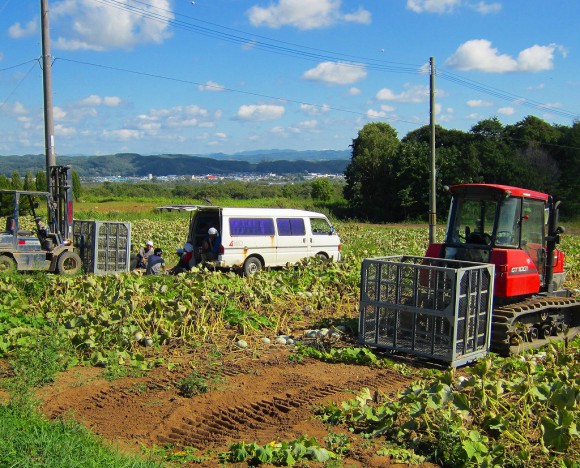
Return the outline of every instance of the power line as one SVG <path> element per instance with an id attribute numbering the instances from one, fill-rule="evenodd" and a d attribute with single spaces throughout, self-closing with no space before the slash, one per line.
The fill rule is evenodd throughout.
<path id="1" fill-rule="evenodd" d="M 26 65 L 32 62 L 38 62 L 39 58 L 35 58 L 35 59 L 28 60 L 26 61 L 15 65 L 0 69 L 0 72 L 2 72 L 6 71 Z"/>
<path id="2" fill-rule="evenodd" d="M 2 103 L 0 103 L 0 109 L 2 109 L 6 103 L 10 98 L 16 91 L 32 71 L 39 59 L 35 59 L 24 63 L 25 64 L 27 63 L 34 62 L 27 72 L 25 74 L 18 82 Z M 15 66 L 11 67 L 1 70 L 0 71 L 8 70 L 17 67 Z M 17 66 L 20 66 L 24 64 L 22 64 L 21 64 Z"/>
<path id="3" fill-rule="evenodd" d="M 325 105 L 316 104 L 282 97 L 269 95 L 220 86 L 214 86 L 190 80 L 133 70 L 123 68 L 83 61 L 76 60 L 60 57 L 56 57 L 54 62 L 62 61 L 100 68 L 143 76 L 151 78 L 161 79 L 180 83 L 207 87 L 242 94 L 284 102 L 288 102 L 301 105 L 307 105 L 323 109 L 327 109 L 347 113 L 368 117 L 367 113 Z M 407 123 L 416 126 L 420 126 L 417 121 L 412 121 L 391 117 L 384 117 L 385 119 L 393 121 Z"/>
<path id="4" fill-rule="evenodd" d="M 254 34 L 250 34 L 245 32 L 204 21 L 182 14 L 175 15 L 219 28 L 223 31 L 193 24 L 132 5 L 127 4 L 114 0 L 94 0 L 92 1 L 118 9 L 135 13 L 147 18 L 206 36 L 220 39 L 229 42 L 243 45 L 248 44 L 254 48 L 264 50 L 282 55 L 294 56 L 313 61 L 339 61 L 354 67 L 402 73 L 422 74 L 421 69 L 422 65 L 402 64 L 353 55 L 348 55 L 277 40 Z M 173 12 L 155 7 L 146 3 L 134 0 L 134 2 L 162 11 L 169 13 Z M 263 39 L 269 42 L 260 41 L 255 38 Z"/>
<path id="5" fill-rule="evenodd" d="M 229 42 L 240 44 L 250 44 L 255 48 L 282 55 L 293 56 L 312 61 L 336 61 L 343 62 L 345 66 L 395 73 L 402 73 L 420 75 L 425 73 L 420 69 L 424 66 L 385 61 L 361 56 L 344 54 L 273 39 L 262 35 L 252 34 L 193 17 L 157 7 L 141 0 L 133 0 L 134 3 L 172 15 L 168 17 L 134 5 L 130 5 L 116 0 L 92 0 L 95 2 L 115 8 L 136 13 L 142 16 L 209 37 L 213 37 Z M 450 72 L 435 72 L 443 79 L 453 83 L 502 100 L 510 102 L 516 101 L 521 105 L 543 111 L 548 111 L 559 116 L 573 119 L 577 118 L 578 114 L 562 109 L 555 108 L 539 102 L 532 100 L 469 79 L 463 78 Z M 199 26 L 183 21 L 173 19 L 173 15 L 179 16 L 211 27 Z M 213 28 L 218 28 L 227 32 L 222 32 Z"/>
<path id="6" fill-rule="evenodd" d="M 483 85 L 475 81 L 460 77 L 457 75 L 445 71 L 441 73 L 437 73 L 437 76 L 443 79 L 460 85 L 510 102 L 517 101 L 518 104 L 537 109 L 544 110 L 548 110 L 560 116 L 568 118 L 575 118 L 579 115 L 568 111 L 550 107 L 545 104 L 514 94 L 485 85 Z"/>

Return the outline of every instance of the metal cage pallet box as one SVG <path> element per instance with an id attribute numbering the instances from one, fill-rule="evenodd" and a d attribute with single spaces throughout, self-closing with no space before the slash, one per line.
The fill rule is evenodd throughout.
<path id="1" fill-rule="evenodd" d="M 75 249 L 80 256 L 86 273 L 101 274 L 106 274 L 129 271 L 130 262 L 131 232 L 131 223 L 75 220 L 73 226 L 73 233 Z"/>
<path id="2" fill-rule="evenodd" d="M 447 362 L 453 367 L 460 366 L 487 354 L 490 342 L 494 269 L 494 265 L 444 259 L 408 256 L 394 256 L 363 260 L 361 272 L 361 289 L 359 331 L 359 342 L 364 345 L 412 354 Z"/>

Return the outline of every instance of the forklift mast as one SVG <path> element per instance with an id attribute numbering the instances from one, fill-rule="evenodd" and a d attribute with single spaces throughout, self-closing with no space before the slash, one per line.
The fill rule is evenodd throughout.
<path id="1" fill-rule="evenodd" d="M 50 186 L 53 206 L 56 219 L 49 219 L 50 230 L 55 233 L 60 233 L 63 240 L 67 239 L 72 240 L 73 236 L 73 201 L 72 178 L 71 168 L 67 166 L 52 166 L 49 168 L 50 178 Z"/>

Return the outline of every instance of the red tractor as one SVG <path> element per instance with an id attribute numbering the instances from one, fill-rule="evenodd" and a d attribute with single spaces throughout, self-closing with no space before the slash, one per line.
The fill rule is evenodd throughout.
<path id="1" fill-rule="evenodd" d="M 559 226 L 558 213 L 559 203 L 547 194 L 509 186 L 490 184 L 462 184 L 450 187 L 452 199 L 446 234 L 444 242 L 431 244 L 426 252 L 426 257 L 494 264 L 495 270 L 491 340 L 491 350 L 504 354 L 514 353 L 530 347 L 539 347 L 552 337 L 572 336 L 580 331 L 580 299 L 574 296 L 572 291 L 563 288 L 566 273 L 564 269 L 565 254 L 556 248 L 564 229 Z"/>

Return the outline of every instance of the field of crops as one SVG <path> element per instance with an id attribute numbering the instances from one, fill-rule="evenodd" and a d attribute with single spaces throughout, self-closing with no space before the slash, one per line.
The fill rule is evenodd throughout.
<path id="1" fill-rule="evenodd" d="M 183 399 L 218 393 L 222 387 L 233 384 L 235 371 L 225 372 L 225 361 L 250 359 L 253 367 L 271 348 L 283 353 L 275 368 L 302 369 L 301 382 L 304 387 L 307 362 L 364 367 L 376 375 L 374 396 L 362 383 L 357 389 L 352 380 L 345 380 L 343 391 L 353 391 L 354 397 L 341 402 L 317 401 L 308 411 L 326 431 L 326 437 L 315 439 L 306 433 L 288 440 L 246 440 L 244 431 L 233 432 L 235 441 L 223 452 L 201 453 L 192 437 L 170 439 L 168 444 L 147 441 L 149 462 L 171 461 L 203 464 L 241 462 L 284 464 L 323 462 L 329 466 L 365 466 L 361 450 L 379 460 L 388 459 L 414 463 L 427 461 L 446 466 L 475 465 L 524 466 L 555 464 L 572 467 L 572 460 L 580 460 L 580 440 L 575 423 L 580 415 L 579 341 L 548 349 L 525 358 L 486 359 L 466 371 L 448 372 L 401 364 L 356 347 L 356 326 L 361 260 L 366 257 L 424 253 L 428 239 L 427 228 L 370 226 L 352 223 L 337 223 L 336 227 L 343 243 L 343 262 L 330 264 L 314 259 L 292 267 L 262 272 L 248 279 L 235 274 L 198 269 L 180 276 L 145 277 L 139 273 L 105 276 L 10 275 L 0 278 L 0 378 L 6 389 L 4 399 L 24 400 L 49 385 L 62 370 L 97 369 L 100 379 L 146 378 L 162 371 L 164 384 Z M 167 263 L 175 262 L 171 255 L 184 241 L 188 220 L 182 216 L 168 216 L 131 222 L 134 247 L 150 239 L 164 250 Z M 580 288 L 580 236 L 564 235 L 561 247 L 567 254 L 568 287 Z M 386 369 L 416 383 L 403 388 L 397 398 L 379 383 Z M 306 330 L 339 330 L 338 341 L 299 342 Z M 274 347 L 279 336 L 299 343 Z M 209 364 L 219 366 L 221 373 L 207 371 Z M 49 415 L 64 415 L 66 408 L 60 408 Z M 198 350 L 205 364 L 195 361 Z M 243 426 L 235 417 L 231 424 Z"/>

